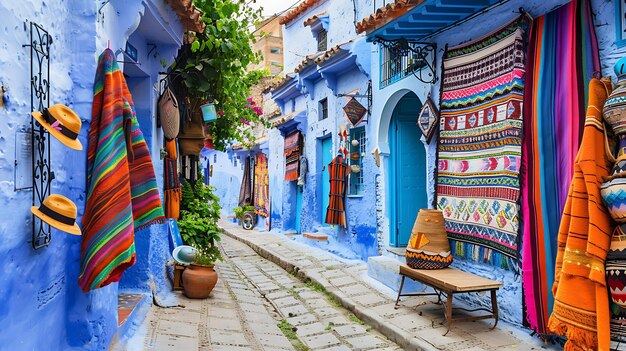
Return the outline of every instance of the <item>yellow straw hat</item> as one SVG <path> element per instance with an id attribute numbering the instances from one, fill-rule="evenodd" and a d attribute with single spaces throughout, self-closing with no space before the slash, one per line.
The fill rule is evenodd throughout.
<path id="1" fill-rule="evenodd" d="M 32 112 L 32 116 L 52 135 L 65 145 L 76 150 L 82 150 L 83 146 L 78 138 L 82 124 L 80 118 L 73 110 L 66 106 L 61 104 L 56 104 L 42 111 Z"/>
<path id="2" fill-rule="evenodd" d="M 43 221 L 55 228 L 73 235 L 81 235 L 81 229 L 76 223 L 77 209 L 76 205 L 69 199 L 61 195 L 55 194 L 50 194 L 39 207 L 35 206 L 31 206 L 31 212 Z"/>

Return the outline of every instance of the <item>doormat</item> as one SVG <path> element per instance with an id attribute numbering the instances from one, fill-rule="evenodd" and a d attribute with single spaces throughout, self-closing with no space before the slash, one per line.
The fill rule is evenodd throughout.
<path id="1" fill-rule="evenodd" d="M 462 46 L 450 49 L 445 53 L 440 119 L 440 140 L 438 148 L 437 205 L 444 215 L 452 252 L 459 256 L 508 268 L 512 265 L 517 266 L 518 254 L 520 175 L 522 135 L 522 116 L 525 64 L 524 37 L 530 22 L 527 17 L 523 16 L 485 37 Z"/>

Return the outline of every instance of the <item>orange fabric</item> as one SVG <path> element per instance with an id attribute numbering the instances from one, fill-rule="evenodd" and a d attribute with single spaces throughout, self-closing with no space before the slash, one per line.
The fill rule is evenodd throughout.
<path id="1" fill-rule="evenodd" d="M 567 336 L 568 340 L 564 350 L 609 350 L 610 342 L 609 306 L 605 275 L 604 264 L 609 247 L 613 225 L 609 214 L 602 201 L 600 194 L 600 186 L 603 181 L 603 177 L 608 176 L 611 170 L 611 163 L 607 158 L 604 146 L 603 120 L 601 110 L 611 90 L 610 80 L 591 79 L 589 90 L 589 101 L 582 142 L 575 162 L 574 173 L 558 234 L 558 244 L 553 291 L 555 297 L 554 308 L 549 320 L 549 329 L 558 334 Z"/>
<path id="2" fill-rule="evenodd" d="M 164 189 L 165 207 L 165 216 L 168 218 L 178 219 L 180 215 L 180 203 L 182 196 L 182 192 L 180 187 L 173 189 Z M 171 159 L 172 160 L 176 160 L 177 158 L 176 139 L 173 139 L 168 141 L 167 139 L 165 142 L 165 150 L 167 153 L 165 160 Z M 172 170 L 168 170 L 166 165 L 165 172 L 171 171 L 178 172 L 177 168 Z"/>

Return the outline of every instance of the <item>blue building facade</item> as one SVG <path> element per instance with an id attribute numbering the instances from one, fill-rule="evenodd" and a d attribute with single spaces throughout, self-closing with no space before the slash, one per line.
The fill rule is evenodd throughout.
<path id="1" fill-rule="evenodd" d="M 24 165 L 16 165 L 15 150 L 26 146 L 20 144 L 20 133 L 29 133 L 31 88 L 30 48 L 22 46 L 29 43 L 29 23 L 34 22 L 46 29 L 53 39 L 50 48 L 50 104 L 66 104 L 83 119 L 79 138 L 84 147 L 83 151 L 69 150 L 53 138 L 51 142 L 51 168 L 55 176 L 51 183 L 51 192 L 67 196 L 77 205 L 80 224 L 85 204 L 87 137 L 90 125 L 94 81 L 98 56 L 109 46 L 116 53 L 135 102 L 139 122 L 151 152 L 160 190 L 162 187 L 162 163 L 159 158 L 163 138 L 155 122 L 156 99 L 159 95 L 159 72 L 172 63 L 182 42 L 184 28 L 181 18 L 165 0 L 57 1 L 28 0 L 1 4 L 3 43 L 0 48 L 0 83 L 6 90 L 4 94 L 5 108 L 0 110 L 1 159 L 0 178 L 2 185 L 0 201 L 6 209 L 0 215 L 3 238 L 0 262 L 4 268 L 0 281 L 0 319 L 5 326 L 0 336 L 0 348 L 16 350 L 106 350 L 114 343 L 121 343 L 141 320 L 135 319 L 118 327 L 118 293 L 146 294 L 139 308 L 145 310 L 152 302 L 152 296 L 167 304 L 170 289 L 164 267 L 169 258 L 167 224 L 155 225 L 135 233 L 137 252 L 137 264 L 125 272 L 120 282 L 86 293 L 81 292 L 77 282 L 80 264 L 80 238 L 52 229 L 50 245 L 36 251 L 31 245 L 31 207 L 32 189 L 16 190 L 16 181 L 23 175 Z M 136 49 L 136 55 L 125 54 L 127 43 Z"/>

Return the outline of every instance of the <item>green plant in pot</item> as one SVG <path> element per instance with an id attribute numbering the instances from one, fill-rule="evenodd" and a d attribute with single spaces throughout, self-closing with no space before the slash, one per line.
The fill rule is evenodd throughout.
<path id="1" fill-rule="evenodd" d="M 190 245 L 198 250 L 191 265 L 186 268 L 182 275 L 183 285 L 185 295 L 190 298 L 207 298 L 217 282 L 218 276 L 214 269 L 214 263 L 222 258 L 217 244 L 220 240 L 221 231 L 217 224 L 221 210 L 218 197 L 213 194 L 214 188 L 204 184 L 204 179 L 199 172 L 198 180 L 192 185 L 190 181 L 185 181 L 182 190 L 181 218 L 178 222 L 182 238 L 185 244 Z"/>

